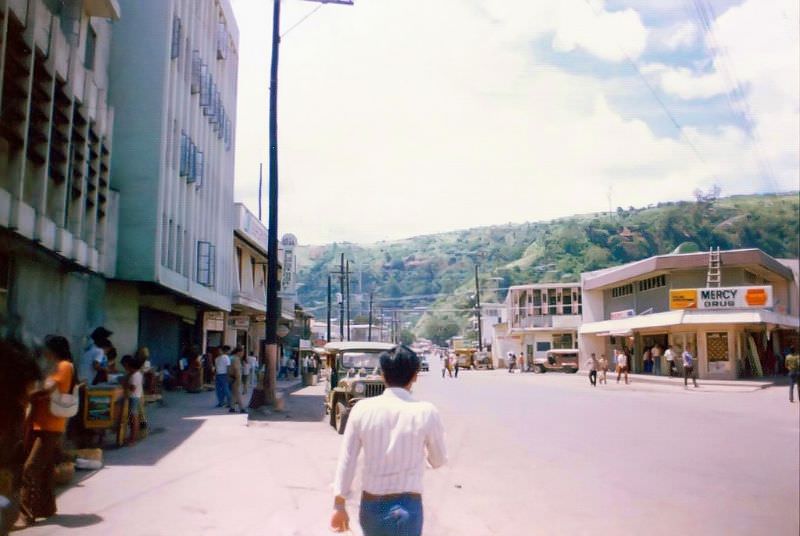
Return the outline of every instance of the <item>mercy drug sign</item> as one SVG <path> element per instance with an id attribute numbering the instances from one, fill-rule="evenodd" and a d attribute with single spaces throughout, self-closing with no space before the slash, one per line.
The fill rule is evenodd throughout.
<path id="1" fill-rule="evenodd" d="M 773 294 L 771 286 L 744 286 L 742 287 L 727 287 L 692 289 L 676 289 L 670 290 L 670 309 L 728 309 L 769 308 L 773 306 Z"/>

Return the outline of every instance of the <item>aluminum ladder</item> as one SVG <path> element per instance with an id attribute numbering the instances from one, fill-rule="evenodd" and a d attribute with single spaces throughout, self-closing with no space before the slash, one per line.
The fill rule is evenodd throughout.
<path id="1" fill-rule="evenodd" d="M 709 262 L 707 276 L 707 288 L 720 287 L 721 285 L 721 270 L 720 249 L 718 246 L 715 251 L 713 247 L 709 249 Z"/>

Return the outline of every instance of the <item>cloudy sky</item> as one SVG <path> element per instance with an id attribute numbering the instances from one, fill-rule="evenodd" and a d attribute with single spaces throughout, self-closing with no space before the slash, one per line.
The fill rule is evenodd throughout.
<path id="1" fill-rule="evenodd" d="M 800 153 L 800 2 L 794 0 L 358 0 L 354 6 L 325 5 L 284 37 L 281 48 L 279 111 L 281 233 L 292 232 L 306 245 L 338 241 L 368 242 L 484 225 L 547 219 L 576 213 L 608 210 L 610 197 L 612 206 L 643 206 L 660 201 L 690 198 L 693 190 L 719 184 L 724 194 L 797 190 Z M 232 0 L 240 31 L 236 198 L 257 210 L 258 162 L 266 162 L 267 95 L 272 1 Z M 284 0 L 282 24 L 284 31 L 319 5 L 308 1 Z"/>

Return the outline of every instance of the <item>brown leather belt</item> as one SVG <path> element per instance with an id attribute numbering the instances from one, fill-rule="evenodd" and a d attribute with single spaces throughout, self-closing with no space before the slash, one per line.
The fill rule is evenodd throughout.
<path id="1" fill-rule="evenodd" d="M 376 495 L 363 491 L 362 494 L 362 500 L 373 501 L 387 501 L 398 500 L 404 498 L 408 498 L 421 499 L 421 494 L 417 493 L 404 493 L 381 495 Z"/>

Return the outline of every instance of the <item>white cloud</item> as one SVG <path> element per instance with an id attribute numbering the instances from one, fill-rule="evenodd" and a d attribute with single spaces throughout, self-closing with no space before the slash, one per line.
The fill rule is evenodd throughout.
<path id="1" fill-rule="evenodd" d="M 752 191 L 764 185 L 752 182 L 757 170 L 751 144 L 741 131 L 732 127 L 685 131 L 703 156 L 702 162 L 683 141 L 657 135 L 632 109 L 615 109 L 608 104 L 615 96 L 646 90 L 636 78 L 609 80 L 571 74 L 536 57 L 530 42 L 549 37 L 564 50 L 580 50 L 609 61 L 618 61 L 614 47 L 599 38 L 618 39 L 629 54 L 639 55 L 647 38 L 636 13 L 594 11 L 583 1 L 494 0 L 484 5 L 490 16 L 462 0 L 363 1 L 352 7 L 326 6 L 283 39 L 280 78 L 281 232 L 294 232 L 303 243 L 379 240 L 502 222 L 546 219 L 579 212 L 607 210 L 607 187 L 614 184 L 614 205 L 641 205 L 690 196 L 692 190 L 722 180 L 725 193 Z M 266 161 L 266 102 L 270 20 L 268 10 L 261 2 L 233 0 L 241 32 L 236 197 L 255 207 L 258 161 Z M 285 4 L 284 28 L 314 7 L 299 1 Z M 785 155 L 786 140 L 771 149 Z M 580 33 L 580 27 L 598 32 L 593 38 Z M 789 83 L 781 74 L 776 82 Z"/>
<path id="2" fill-rule="evenodd" d="M 692 47 L 697 43 L 700 33 L 696 24 L 690 21 L 685 21 L 651 31 L 650 38 L 653 48 L 660 50 L 676 51 L 686 49 Z"/>

